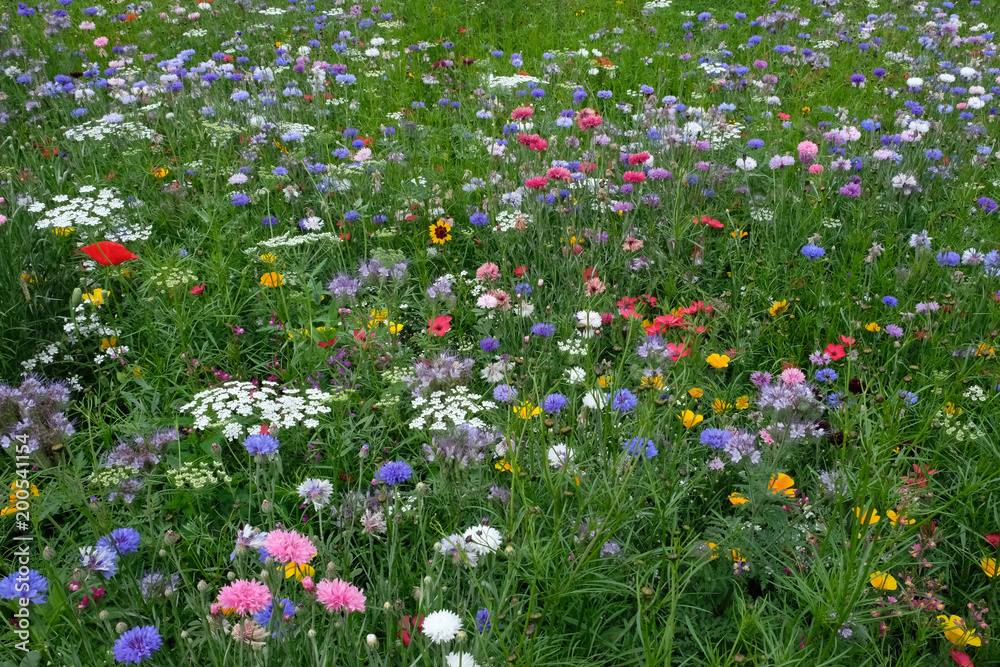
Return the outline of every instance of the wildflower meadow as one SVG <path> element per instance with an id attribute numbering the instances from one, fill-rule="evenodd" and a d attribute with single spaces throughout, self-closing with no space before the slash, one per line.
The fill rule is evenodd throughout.
<path id="1" fill-rule="evenodd" d="M 399 0 L 351 5 L 343 0 L 47 0 L 3 3 L 0 14 L 0 485 L 0 667 L 319 667 L 662 666 L 961 667 L 998 665 L 1000 522 L 1000 63 L 995 0 L 801 0 L 797 3 L 671 0 Z"/>

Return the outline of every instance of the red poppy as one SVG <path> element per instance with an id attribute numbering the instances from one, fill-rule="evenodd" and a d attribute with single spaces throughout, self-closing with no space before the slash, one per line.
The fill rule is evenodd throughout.
<path id="1" fill-rule="evenodd" d="M 192 288 L 189 293 L 194 295 L 198 295 L 202 294 L 205 288 L 205 284 L 201 284 Z"/>
<path id="2" fill-rule="evenodd" d="M 117 266 L 127 261 L 139 258 L 119 243 L 107 241 L 103 241 L 81 248 L 81 250 L 102 266 Z"/>
<path id="3" fill-rule="evenodd" d="M 404 629 L 398 632 L 398 637 L 404 642 L 404 647 L 408 647 L 411 640 L 409 631 L 420 632 L 422 629 L 424 617 L 422 615 L 414 616 L 404 615 L 402 619 L 398 621 L 399 625 Z"/>
<path id="4" fill-rule="evenodd" d="M 446 332 L 450 330 L 451 326 L 452 317 L 448 315 L 440 315 L 428 321 L 428 333 L 438 336 L 443 336 Z"/>
<path id="5" fill-rule="evenodd" d="M 842 335 L 837 338 L 845 345 L 850 346 L 855 343 L 855 339 L 847 336 Z"/>
<path id="6" fill-rule="evenodd" d="M 514 269 L 514 273 L 519 277 L 524 275 L 527 270 L 527 267 L 522 265 Z"/>
<path id="7" fill-rule="evenodd" d="M 262 424 L 260 427 L 260 434 L 264 435 L 268 435 L 269 433 L 269 425 L 267 424 Z"/>
<path id="8" fill-rule="evenodd" d="M 995 533 L 991 534 L 985 535 L 985 539 L 994 547 L 1000 547 L 1000 533 Z"/>
<path id="9" fill-rule="evenodd" d="M 951 656 L 954 662 L 961 667 L 975 667 L 973 663 L 967 654 L 952 647 L 951 652 Z"/>
<path id="10" fill-rule="evenodd" d="M 323 348 L 328 348 L 333 346 L 337 342 L 337 338 L 334 338 L 327 341 L 322 341 L 317 343 L 317 345 Z"/>
<path id="11" fill-rule="evenodd" d="M 843 345 L 838 345 L 830 342 L 824 351 L 831 359 L 835 361 L 842 358 L 847 355 Z"/>

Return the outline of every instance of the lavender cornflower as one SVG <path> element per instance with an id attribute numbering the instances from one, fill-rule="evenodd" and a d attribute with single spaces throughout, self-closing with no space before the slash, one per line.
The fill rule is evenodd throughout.
<path id="1" fill-rule="evenodd" d="M 487 630 L 491 629 L 490 616 L 490 612 L 488 608 L 484 608 L 477 611 L 476 616 L 476 623 L 478 632 L 481 634 Z"/>
<path id="2" fill-rule="evenodd" d="M 115 643 L 113 647 L 113 652 L 116 662 L 127 664 L 138 664 L 147 659 L 162 646 L 162 638 L 154 626 L 138 626 L 123 633 Z"/>
<path id="3" fill-rule="evenodd" d="M 547 323 L 538 323 L 532 326 L 531 330 L 531 334 L 543 337 L 550 337 L 556 333 L 556 329 L 554 325 Z"/>
<path id="4" fill-rule="evenodd" d="M 506 384 L 499 384 L 494 389 L 493 396 L 494 400 L 503 403 L 512 403 L 518 398 L 518 391 L 513 387 Z"/>
<path id="5" fill-rule="evenodd" d="M 627 389 L 622 388 L 615 391 L 611 398 L 611 407 L 620 412 L 626 412 L 635 408 L 638 403 L 638 398 Z"/>
<path id="6" fill-rule="evenodd" d="M 728 440 L 723 447 L 723 451 L 730 457 L 732 463 L 738 463 L 744 458 L 749 458 L 750 462 L 755 465 L 759 463 L 761 452 L 757 450 L 755 446 L 756 440 L 756 435 L 742 431 L 740 431 Z"/>
<path id="7" fill-rule="evenodd" d="M 140 534 L 135 529 L 126 527 L 113 530 L 110 535 L 101 538 L 97 543 L 98 547 L 107 549 L 115 552 L 120 555 L 137 552 L 140 544 Z"/>
<path id="8" fill-rule="evenodd" d="M 500 341 L 493 337 L 486 337 L 480 341 L 480 348 L 485 352 L 492 352 L 498 349 L 500 345 Z"/>
<path id="9" fill-rule="evenodd" d="M 699 440 L 701 444 L 707 445 L 714 449 L 718 449 L 722 448 L 729 442 L 733 435 L 730 431 L 721 429 L 711 428 L 706 428 L 700 434 Z"/>
<path id="10" fill-rule="evenodd" d="M 176 591 L 180 584 L 180 578 L 179 574 L 172 574 L 169 578 L 158 571 L 152 571 L 147 573 L 138 581 L 143 600 L 147 601 L 152 598 L 163 597 Z"/>
<path id="11" fill-rule="evenodd" d="M 230 560 L 234 560 L 237 555 L 247 550 L 252 551 L 256 551 L 262 548 L 268 534 L 267 532 L 262 532 L 250 525 L 246 525 L 236 534 L 235 547 L 230 556 Z"/>
<path id="12" fill-rule="evenodd" d="M 650 459 L 658 454 L 658 450 L 652 440 L 637 436 L 632 438 L 624 443 L 622 448 L 627 454 L 635 456 L 645 456 L 646 459 Z"/>
<path id="13" fill-rule="evenodd" d="M 899 326 L 894 324 L 890 324 L 885 326 L 884 330 L 887 335 L 891 338 L 901 338 L 904 334 L 903 329 Z"/>
<path id="14" fill-rule="evenodd" d="M 376 479 L 392 486 L 409 480 L 413 476 L 412 468 L 405 461 L 391 461 L 384 464 L 379 470 L 377 474 Z"/>

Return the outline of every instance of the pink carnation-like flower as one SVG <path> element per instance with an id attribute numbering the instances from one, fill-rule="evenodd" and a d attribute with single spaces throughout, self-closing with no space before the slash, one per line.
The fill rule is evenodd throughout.
<path id="1" fill-rule="evenodd" d="M 337 611 L 343 609 L 349 612 L 364 612 L 366 599 L 361 589 L 339 579 L 335 579 L 331 581 L 323 579 L 316 586 L 317 599 L 330 611 Z"/>
<path id="2" fill-rule="evenodd" d="M 304 590 L 309 591 L 314 591 L 316 587 L 315 583 L 310 576 L 305 576 L 301 581 L 302 586 Z"/>
<path id="3" fill-rule="evenodd" d="M 96 29 L 96 26 L 93 22 L 85 21 L 79 25 L 79 29 L 84 30 L 92 30 Z"/>
<path id="4" fill-rule="evenodd" d="M 226 610 L 233 610 L 242 615 L 254 614 L 262 610 L 271 601 L 272 596 L 267 586 L 255 580 L 250 581 L 244 580 L 237 580 L 221 589 L 218 596 L 218 603 Z"/>
<path id="5" fill-rule="evenodd" d="M 109 41 L 107 37 L 101 36 L 93 41 L 93 44 L 98 47 L 102 47 L 107 45 Z"/>
<path id="6" fill-rule="evenodd" d="M 476 272 L 476 278 L 480 280 L 488 279 L 491 280 L 495 280 L 500 278 L 499 268 L 496 264 L 487 262 L 481 265 Z"/>
<path id="7" fill-rule="evenodd" d="M 539 189 L 543 188 L 547 185 L 548 181 L 545 176 L 539 176 L 526 179 L 525 183 L 526 187 L 535 189 Z"/>
<path id="8" fill-rule="evenodd" d="M 570 170 L 564 167 L 551 167 L 546 173 L 546 177 L 550 179 L 557 180 L 572 181 L 572 175 Z"/>
<path id="9" fill-rule="evenodd" d="M 781 378 L 784 383 L 790 385 L 795 385 L 803 383 L 806 379 L 804 374 L 800 369 L 794 368 L 789 368 L 782 371 Z"/>
<path id="10" fill-rule="evenodd" d="M 817 155 L 819 149 L 818 145 L 811 141 L 806 140 L 799 143 L 797 149 L 800 155 L 808 155 L 813 156 Z"/>
<path id="11" fill-rule="evenodd" d="M 642 164 L 649 160 L 651 156 L 648 152 L 643 151 L 643 152 L 632 154 L 628 157 L 628 164 L 633 165 Z"/>
<path id="12" fill-rule="evenodd" d="M 533 114 L 533 108 L 526 106 L 522 106 L 513 110 L 511 114 L 511 120 L 518 120 L 526 118 L 530 118 Z"/>
<path id="13" fill-rule="evenodd" d="M 809 169 L 810 174 L 816 175 L 817 174 L 823 173 L 825 169 L 823 165 L 817 163 L 811 165 Z"/>
<path id="14" fill-rule="evenodd" d="M 623 181 L 627 183 L 640 183 L 646 180 L 646 173 L 639 171 L 626 171 L 623 175 Z"/>
<path id="15" fill-rule="evenodd" d="M 598 127 L 603 123 L 603 119 L 595 109 L 589 108 L 583 108 L 578 115 L 576 123 L 580 129 L 585 130 L 591 127 Z"/>
<path id="16" fill-rule="evenodd" d="M 281 563 L 296 563 L 301 564 L 309 562 L 317 553 L 317 549 L 307 537 L 294 531 L 274 530 L 269 533 L 263 545 L 268 553 Z"/>

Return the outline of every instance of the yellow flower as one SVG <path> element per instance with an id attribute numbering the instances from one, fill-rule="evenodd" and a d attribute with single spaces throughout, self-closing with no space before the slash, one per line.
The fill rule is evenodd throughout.
<path id="1" fill-rule="evenodd" d="M 803 114 L 808 113 L 812 110 L 811 109 L 809 106 L 804 106 L 801 110 Z"/>
<path id="2" fill-rule="evenodd" d="M 980 561 L 980 565 L 984 572 L 988 577 L 992 578 L 996 575 L 997 569 L 997 564 L 995 559 L 991 558 L 984 558 Z"/>
<path id="3" fill-rule="evenodd" d="M 262 275 L 260 279 L 260 284 L 267 287 L 277 287 L 283 285 L 284 283 L 283 275 L 276 272 L 269 272 Z"/>
<path id="4" fill-rule="evenodd" d="M 714 368 L 719 369 L 727 368 L 731 359 L 726 355 L 715 354 L 713 353 L 706 358 L 706 362 Z"/>
<path id="5" fill-rule="evenodd" d="M 732 404 L 727 404 L 724 400 L 720 398 L 716 398 L 712 405 L 713 409 L 716 414 L 720 414 L 724 413 L 732 408 Z"/>
<path id="6" fill-rule="evenodd" d="M 741 239 L 747 236 L 748 232 L 738 229 L 730 232 L 731 237 L 735 238 L 739 238 Z"/>
<path id="7" fill-rule="evenodd" d="M 689 428 L 696 425 L 702 421 L 703 421 L 703 415 L 697 414 L 690 410 L 685 410 L 682 414 L 676 415 L 682 422 L 685 428 Z"/>
<path id="8" fill-rule="evenodd" d="M 439 219 L 438 221 L 429 227 L 431 242 L 434 244 L 443 244 L 447 241 L 452 240 L 452 237 L 450 233 L 451 225 L 442 219 Z"/>
<path id="9" fill-rule="evenodd" d="M 650 376 L 643 376 L 641 379 L 641 386 L 657 389 L 662 389 L 663 385 L 663 376 L 660 374 Z"/>
<path id="10" fill-rule="evenodd" d="M 870 584 L 875 588 L 887 591 L 895 591 L 898 587 L 897 581 L 890 573 L 884 573 L 880 571 L 876 571 L 870 575 Z"/>
<path id="11" fill-rule="evenodd" d="M 104 304 L 104 290 L 100 288 L 96 288 L 93 292 L 83 294 L 82 298 L 86 302 L 90 303 L 95 306 L 100 306 Z"/>
<path id="12" fill-rule="evenodd" d="M 887 517 L 889 518 L 892 525 L 907 525 L 915 523 L 915 520 L 908 520 L 905 515 L 899 514 L 892 510 L 887 510 L 886 513 Z"/>
<path id="13" fill-rule="evenodd" d="M 874 322 L 871 322 L 865 326 L 865 329 L 870 332 L 878 332 L 881 330 L 878 324 Z"/>
<path id="14" fill-rule="evenodd" d="M 307 564 L 288 563 L 284 565 L 285 577 L 286 579 L 294 576 L 297 581 L 302 581 L 306 576 L 311 577 L 315 574 L 315 569 L 311 566 Z"/>
<path id="15" fill-rule="evenodd" d="M 730 557 L 733 562 L 746 562 L 746 559 L 742 557 L 740 549 L 730 549 Z"/>
<path id="16" fill-rule="evenodd" d="M 166 169 L 161 167 L 153 170 L 153 175 L 157 178 L 163 178 L 168 175 L 169 171 Z"/>
<path id="17" fill-rule="evenodd" d="M 740 410 L 745 410 L 749 408 L 749 395 L 744 395 L 736 398 L 736 408 Z"/>
<path id="18" fill-rule="evenodd" d="M 502 458 L 493 466 L 498 470 L 504 470 L 508 472 L 513 472 L 513 467 L 506 459 Z"/>
<path id="19" fill-rule="evenodd" d="M 19 501 L 23 502 L 25 498 L 18 498 L 18 482 L 12 482 L 10 486 L 12 492 L 9 496 L 9 506 L 0 509 L 0 517 L 5 517 L 22 510 L 17 510 L 17 504 Z M 32 497 L 38 497 L 39 493 L 37 488 L 34 484 L 30 484 L 29 495 Z"/>
<path id="20" fill-rule="evenodd" d="M 368 328 L 373 328 L 387 321 L 388 312 L 385 308 L 380 310 L 371 310 L 369 317 Z"/>
<path id="21" fill-rule="evenodd" d="M 388 327 L 390 334 L 396 334 L 400 332 L 403 328 L 404 324 L 390 321 L 388 323 Z"/>
<path id="22" fill-rule="evenodd" d="M 110 348 L 115 346 L 118 338 L 114 337 L 109 338 L 102 338 L 102 342 L 101 346 L 102 350 L 106 350 Z"/>
<path id="23" fill-rule="evenodd" d="M 539 406 L 535 406 L 529 401 L 524 401 L 521 405 L 513 408 L 516 415 L 523 419 L 529 419 L 540 414 L 541 410 Z"/>
<path id="24" fill-rule="evenodd" d="M 771 316 L 775 317 L 784 313 L 788 310 L 789 306 L 789 302 L 786 300 L 781 300 L 779 301 L 775 301 L 769 309 L 768 311 Z"/>
<path id="25" fill-rule="evenodd" d="M 744 504 L 748 502 L 747 498 L 741 494 L 737 492 L 732 492 L 728 497 L 730 502 L 735 505 L 740 505 Z"/>
<path id="26" fill-rule="evenodd" d="M 794 485 L 794 479 L 783 473 L 779 473 L 771 477 L 768 484 L 768 488 L 773 495 L 780 493 L 786 496 L 794 496 L 795 492 Z"/>
<path id="27" fill-rule="evenodd" d="M 606 374 L 601 376 L 597 378 L 598 383 L 601 388 L 607 388 L 610 383 L 611 385 L 611 377 Z"/>
<path id="28" fill-rule="evenodd" d="M 67 236 L 76 229 L 73 227 L 54 227 L 51 231 L 55 234 L 61 236 Z"/>
<path id="29" fill-rule="evenodd" d="M 981 344 L 976 347 L 976 356 L 986 356 L 993 357 L 995 354 L 995 349 L 987 344 Z"/>
<path id="30" fill-rule="evenodd" d="M 981 639 L 975 634 L 975 630 L 967 628 L 964 619 L 956 615 L 947 616 L 943 615 L 938 615 L 937 619 L 942 622 L 943 629 L 945 637 L 948 641 L 957 647 L 972 646 L 977 647 L 981 646 Z"/>
<path id="31" fill-rule="evenodd" d="M 277 258 L 274 254 L 270 253 L 265 253 L 260 256 L 260 259 L 265 262 L 271 263 L 276 262 Z"/>
<path id="32" fill-rule="evenodd" d="M 948 414 L 954 416 L 961 413 L 962 408 L 955 406 L 952 402 L 947 402 L 943 410 Z"/>
<path id="33" fill-rule="evenodd" d="M 703 390 L 699 388 L 695 387 L 696 388 L 689 389 L 687 393 L 694 398 L 701 398 L 704 394 Z"/>
<path id="34" fill-rule="evenodd" d="M 878 522 L 881 518 L 878 514 L 877 510 L 873 508 L 866 512 L 862 507 L 855 507 L 854 512 L 862 525 L 872 525 Z"/>
<path id="35" fill-rule="evenodd" d="M 709 559 L 714 559 L 718 557 L 717 548 L 717 543 L 707 542 L 706 545 L 709 552 Z"/>

